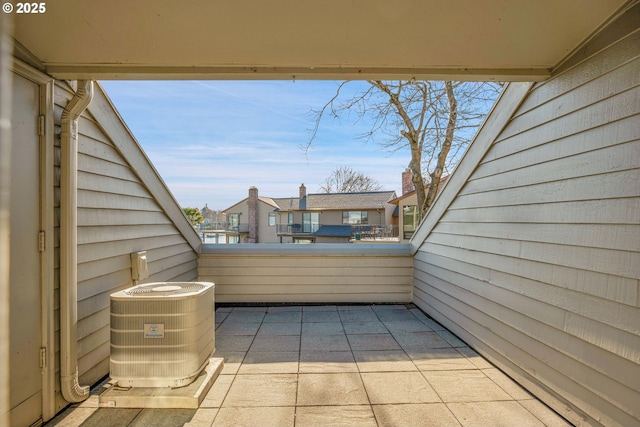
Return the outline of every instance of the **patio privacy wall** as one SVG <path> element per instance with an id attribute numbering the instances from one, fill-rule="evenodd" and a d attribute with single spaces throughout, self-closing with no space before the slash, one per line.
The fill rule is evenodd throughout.
<path id="1" fill-rule="evenodd" d="M 640 283 L 640 32 L 637 25 L 639 13 L 637 5 L 590 41 L 554 73 L 553 79 L 523 89 L 521 84 L 510 85 L 484 127 L 492 127 L 506 113 L 503 105 L 511 102 L 513 115 L 493 137 L 487 128 L 482 131 L 458 167 L 412 242 L 415 252 L 413 302 L 499 366 L 575 424 L 640 425 Z M 523 99 L 520 106 L 513 98 Z"/>
<path id="2" fill-rule="evenodd" d="M 413 260 L 409 252 L 409 244 L 383 244 L 373 245 L 336 243 L 317 245 L 284 244 L 270 245 L 204 245 L 199 260 L 199 280 L 214 282 L 216 286 L 216 303 L 364 303 L 411 302 Z"/>
<path id="3" fill-rule="evenodd" d="M 132 286 L 130 253 L 143 250 L 147 250 L 149 277 L 143 282 L 196 280 L 197 274 L 197 256 L 200 240 L 146 157 L 117 114 L 99 86 L 95 85 L 93 101 L 79 121 L 78 188 L 78 360 L 80 384 L 91 385 L 109 373 L 110 333 L 110 293 Z M 55 90 L 55 107 L 54 111 L 57 135 L 63 109 L 73 94 L 66 83 L 58 81 Z M 55 210 L 59 211 L 60 201 L 59 180 L 60 156 L 56 154 Z M 59 239 L 56 238 L 56 271 L 55 296 L 59 301 Z M 60 373 L 57 367 L 56 378 L 56 411 L 65 406 L 59 390 Z M 56 237 L 60 233 L 57 213 L 56 215 Z M 59 305 L 56 304 L 55 318 L 59 319 Z M 56 152 L 60 149 L 60 140 L 56 137 Z M 56 337 L 61 326 L 56 321 Z M 56 348 L 56 360 L 59 360 L 59 348 Z"/>

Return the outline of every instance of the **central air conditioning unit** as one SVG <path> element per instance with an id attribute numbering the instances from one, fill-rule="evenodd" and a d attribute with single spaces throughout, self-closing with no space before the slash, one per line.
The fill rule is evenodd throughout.
<path id="1" fill-rule="evenodd" d="M 110 376 L 121 387 L 183 387 L 193 382 L 208 362 L 215 349 L 214 326 L 214 284 L 206 282 L 168 282 L 139 285 L 111 294 L 111 319 Z"/>

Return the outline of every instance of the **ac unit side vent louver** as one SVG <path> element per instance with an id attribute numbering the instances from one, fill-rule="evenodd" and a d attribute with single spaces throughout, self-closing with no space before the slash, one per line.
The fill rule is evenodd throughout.
<path id="1" fill-rule="evenodd" d="M 111 294 L 111 355 L 110 360 L 111 378 L 124 387 L 181 387 L 190 384 L 198 375 L 206 365 L 215 348 L 214 325 L 214 284 L 206 282 L 170 282 L 145 284 Z"/>

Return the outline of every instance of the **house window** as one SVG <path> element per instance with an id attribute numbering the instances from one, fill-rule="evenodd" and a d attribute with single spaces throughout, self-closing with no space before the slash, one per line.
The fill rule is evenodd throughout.
<path id="1" fill-rule="evenodd" d="M 272 227 L 276 225 L 276 213 L 274 212 L 270 212 L 268 215 L 268 225 Z"/>
<path id="2" fill-rule="evenodd" d="M 230 213 L 232 214 L 228 214 L 228 229 L 231 230 L 238 230 L 239 228 L 240 214 L 238 213 Z"/>
<path id="3" fill-rule="evenodd" d="M 313 238 L 294 238 L 293 242 L 297 244 L 310 244 L 314 243 L 314 242 Z"/>
<path id="4" fill-rule="evenodd" d="M 368 211 L 342 211 L 342 224 L 368 224 Z"/>
<path id="5" fill-rule="evenodd" d="M 404 239 L 409 239 L 413 234 L 416 228 L 418 222 L 418 218 L 417 213 L 418 213 L 417 206 L 403 206 L 403 235 Z"/>
<path id="6" fill-rule="evenodd" d="M 288 220 L 287 224 L 289 225 L 293 224 L 294 217 L 293 212 L 289 212 L 288 215 Z"/>
<path id="7" fill-rule="evenodd" d="M 235 235 L 228 235 L 227 238 L 227 243 L 230 244 L 235 244 L 240 243 L 240 241 L 239 236 Z"/>
<path id="8" fill-rule="evenodd" d="M 303 212 L 303 226 L 302 233 L 313 233 L 317 231 L 319 227 L 319 212 Z"/>

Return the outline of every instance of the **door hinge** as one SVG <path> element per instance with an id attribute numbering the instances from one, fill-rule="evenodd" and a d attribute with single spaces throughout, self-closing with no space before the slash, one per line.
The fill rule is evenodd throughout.
<path id="1" fill-rule="evenodd" d="M 47 356 L 47 352 L 46 347 L 41 347 L 40 350 L 40 368 L 46 368 L 47 366 L 46 358 Z"/>
<path id="2" fill-rule="evenodd" d="M 39 117 L 38 115 L 38 135 L 40 136 L 44 136 L 45 134 L 45 123 L 46 123 L 44 115 L 40 115 Z"/>
<path id="3" fill-rule="evenodd" d="M 38 248 L 39 252 L 45 252 L 46 247 L 45 244 L 46 240 L 45 239 L 45 231 L 40 231 L 38 234 Z"/>

